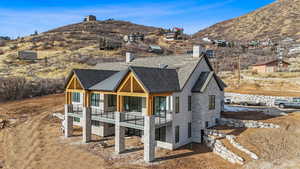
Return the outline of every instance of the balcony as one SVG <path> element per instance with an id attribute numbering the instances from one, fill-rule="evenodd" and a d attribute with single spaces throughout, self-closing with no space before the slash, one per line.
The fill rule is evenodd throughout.
<path id="1" fill-rule="evenodd" d="M 106 111 L 96 108 L 92 108 L 91 111 L 91 116 L 92 120 L 96 120 L 98 121 L 105 122 L 113 124 L 115 123 L 115 112 L 113 111 Z"/>
<path id="2" fill-rule="evenodd" d="M 126 127 L 138 129 L 143 130 L 144 128 L 144 115 L 140 112 L 122 112 L 121 115 L 121 125 Z M 162 111 L 153 116 L 155 117 L 155 127 L 158 128 L 165 126 L 170 125 L 172 121 L 172 114 L 171 112 L 167 113 L 166 111 Z"/>
<path id="3" fill-rule="evenodd" d="M 79 105 L 74 104 L 73 105 L 69 105 L 68 108 L 68 114 L 71 116 L 75 117 L 82 118 L 83 112 L 83 106 L 78 104 Z"/>
<path id="4" fill-rule="evenodd" d="M 144 125 L 145 123 L 144 118 L 144 114 L 141 112 L 121 112 L 121 114 L 120 125 L 125 127 L 137 129 L 142 130 L 144 130 Z M 107 123 L 114 124 L 116 123 L 116 115 L 115 111 L 106 111 L 102 110 L 99 108 L 92 107 L 91 110 L 91 119 L 94 120 Z M 160 112 L 155 112 L 155 115 L 153 115 L 155 119 L 155 127 L 158 128 L 170 125 L 172 121 L 172 112 L 162 111 L 158 111 Z M 75 117 L 82 118 L 83 116 L 83 106 L 81 105 L 69 105 L 68 108 L 68 115 Z"/>

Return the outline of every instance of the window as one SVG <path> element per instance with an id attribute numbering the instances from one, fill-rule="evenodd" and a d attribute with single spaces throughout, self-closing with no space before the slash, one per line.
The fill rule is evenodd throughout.
<path id="1" fill-rule="evenodd" d="M 80 93 L 76 92 L 73 92 L 72 95 L 72 102 L 80 103 Z"/>
<path id="2" fill-rule="evenodd" d="M 117 96 L 115 95 L 108 95 L 108 107 L 115 107 L 116 105 L 117 100 Z"/>
<path id="3" fill-rule="evenodd" d="M 192 134 L 192 123 L 190 121 L 188 124 L 188 138 L 191 138 Z"/>
<path id="4" fill-rule="evenodd" d="M 176 96 L 175 101 L 175 113 L 179 113 L 180 105 L 180 101 L 179 96 Z"/>
<path id="5" fill-rule="evenodd" d="M 209 126 L 209 122 L 207 120 L 205 123 L 205 128 L 208 128 Z"/>
<path id="6" fill-rule="evenodd" d="M 100 94 L 98 94 L 92 93 L 91 96 L 91 106 L 99 107 L 100 98 Z"/>
<path id="7" fill-rule="evenodd" d="M 166 101 L 166 97 L 164 96 L 157 96 L 155 97 L 154 98 L 154 113 L 155 115 L 159 115 L 161 117 L 165 117 L 166 115 L 166 106 L 167 108 Z"/>
<path id="8" fill-rule="evenodd" d="M 216 125 L 220 124 L 219 123 L 219 119 L 217 117 L 215 120 Z"/>
<path id="9" fill-rule="evenodd" d="M 215 95 L 209 95 L 209 110 L 214 110 L 215 108 Z"/>
<path id="10" fill-rule="evenodd" d="M 155 129 L 155 140 L 161 141 L 165 142 L 166 140 L 166 127 L 163 127 Z"/>
<path id="11" fill-rule="evenodd" d="M 191 111 L 192 110 L 192 106 L 191 99 L 192 101 L 192 96 L 188 96 L 188 111 Z"/>
<path id="12" fill-rule="evenodd" d="M 178 126 L 176 126 L 175 131 L 175 142 L 178 143 L 179 141 L 179 140 L 180 134 L 179 136 L 180 132 L 180 127 Z"/>
<path id="13" fill-rule="evenodd" d="M 140 97 L 131 97 L 125 96 L 124 99 L 124 110 L 127 112 L 142 112 L 142 98 Z"/>
<path id="14" fill-rule="evenodd" d="M 113 124 L 108 123 L 108 127 L 110 128 L 116 126 Z"/>
<path id="15" fill-rule="evenodd" d="M 80 118 L 76 117 L 74 117 L 73 121 L 76 122 L 80 122 Z"/>
<path id="16" fill-rule="evenodd" d="M 98 121 L 92 120 L 91 122 L 93 127 L 94 126 L 98 126 L 96 127 L 100 126 L 100 122 Z"/>

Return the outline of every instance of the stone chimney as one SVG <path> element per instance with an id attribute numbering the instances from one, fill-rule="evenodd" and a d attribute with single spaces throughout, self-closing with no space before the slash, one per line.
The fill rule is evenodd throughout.
<path id="1" fill-rule="evenodd" d="M 202 54 L 203 50 L 201 46 L 199 45 L 194 45 L 193 48 L 193 57 L 195 58 L 199 58 Z"/>
<path id="2" fill-rule="evenodd" d="M 134 55 L 130 52 L 126 52 L 126 63 L 129 63 L 133 61 L 134 59 Z"/>

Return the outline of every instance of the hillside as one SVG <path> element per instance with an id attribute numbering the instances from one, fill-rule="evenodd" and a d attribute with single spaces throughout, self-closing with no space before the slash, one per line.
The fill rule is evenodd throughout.
<path id="1" fill-rule="evenodd" d="M 137 56 L 144 57 L 150 56 L 158 54 L 148 52 L 149 44 L 157 44 L 161 34 L 164 30 L 160 28 L 140 25 L 125 21 L 109 19 L 110 20 L 98 21 L 90 21 L 82 22 L 61 27 L 41 33 L 37 33 L 32 35 L 5 42 L 0 45 L 0 73 L 1 77 L 12 76 L 21 76 L 33 79 L 38 78 L 58 78 L 65 77 L 67 73 L 73 68 L 86 68 L 91 67 L 100 62 L 125 60 L 125 51 L 130 51 L 135 52 Z M 38 55 L 38 60 L 30 62 L 17 59 L 17 51 L 27 50 L 36 51 Z M 141 41 L 128 44 L 123 42 L 123 37 L 131 33 L 140 33 L 145 35 L 144 41 Z M 99 50 L 100 39 L 105 39 L 117 44 L 121 44 L 122 46 L 113 50 Z"/>
<path id="2" fill-rule="evenodd" d="M 279 0 L 275 2 L 262 8 L 250 13 L 240 17 L 222 22 L 200 31 L 194 35 L 197 37 L 204 37 L 217 38 L 229 40 L 252 40 L 256 39 L 263 40 L 268 38 L 275 39 L 283 39 L 286 37 L 290 37 L 300 42 L 300 0 Z"/>

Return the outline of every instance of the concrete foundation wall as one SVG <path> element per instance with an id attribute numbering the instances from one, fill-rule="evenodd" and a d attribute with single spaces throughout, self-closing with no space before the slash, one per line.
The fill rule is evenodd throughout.
<path id="1" fill-rule="evenodd" d="M 171 143 L 159 141 L 156 141 L 156 147 L 157 147 L 169 150 L 173 150 L 174 148 L 173 144 Z"/>

